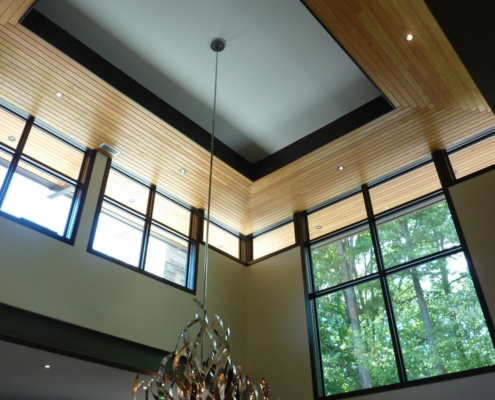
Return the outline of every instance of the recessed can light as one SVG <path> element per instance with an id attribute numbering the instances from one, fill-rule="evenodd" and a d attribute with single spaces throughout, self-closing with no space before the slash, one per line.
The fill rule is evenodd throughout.
<path id="1" fill-rule="evenodd" d="M 64 98 L 64 94 L 61 92 L 56 92 L 55 95 L 58 99 L 62 99 Z"/>
<path id="2" fill-rule="evenodd" d="M 407 42 L 408 41 L 409 42 L 413 40 L 414 39 L 414 35 L 412 33 L 408 33 L 405 38 Z"/>
<path id="3" fill-rule="evenodd" d="M 340 167 L 339 165 L 337 169 L 340 171 L 343 171 L 345 168 L 345 166 L 341 165 Z"/>
<path id="4" fill-rule="evenodd" d="M 317 225 L 316 228 L 317 229 L 319 230 L 323 228 L 322 227 L 321 225 Z"/>
<path id="5" fill-rule="evenodd" d="M 182 168 L 178 170 L 180 171 L 179 172 L 182 174 L 186 174 L 187 172 L 187 170 L 183 168 Z"/>
<path id="6" fill-rule="evenodd" d="M 16 137 L 14 136 L 8 136 L 8 140 L 12 142 L 15 142 L 16 141 Z"/>
<path id="7" fill-rule="evenodd" d="M 48 364 L 44 364 L 43 367 L 46 369 L 50 369 L 51 367 L 52 366 Z"/>

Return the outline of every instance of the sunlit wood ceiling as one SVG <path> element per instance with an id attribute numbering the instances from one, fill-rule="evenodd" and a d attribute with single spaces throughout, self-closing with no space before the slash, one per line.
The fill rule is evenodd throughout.
<path id="1" fill-rule="evenodd" d="M 425 158 L 433 151 L 444 148 L 495 126 L 495 117 L 423 1 L 306 0 L 307 6 L 393 104 L 395 110 L 253 183 L 221 161 L 216 160 L 214 168 L 212 216 L 234 229 L 247 234 L 290 217 L 296 211 L 304 210 L 404 166 Z M 18 24 L 18 20 L 32 4 L 31 0 L 0 0 L 0 97 L 92 148 L 96 148 L 104 141 L 122 151 L 116 161 L 190 204 L 201 209 L 206 205 L 209 157 L 205 150 L 86 70 L 69 58 Z M 65 98 L 61 101 L 53 95 L 58 91 L 64 92 Z M 406 42 L 405 35 L 411 32 L 416 38 L 411 42 Z M 180 174 L 179 168 L 187 168 L 188 174 Z M 342 172 L 337 169 L 340 164 L 346 167 Z"/>

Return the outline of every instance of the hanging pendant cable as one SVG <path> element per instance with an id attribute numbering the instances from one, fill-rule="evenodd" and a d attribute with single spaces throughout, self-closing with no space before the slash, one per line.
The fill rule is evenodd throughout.
<path id="1" fill-rule="evenodd" d="M 224 50 L 226 43 L 224 39 L 214 39 L 211 44 L 211 48 L 216 54 L 214 89 L 213 108 L 212 131 L 211 135 L 210 154 L 209 177 L 207 204 L 207 213 L 205 239 L 204 260 L 204 276 L 203 299 L 203 311 L 205 317 L 206 315 L 206 301 L 208 277 L 207 275 L 209 252 L 209 237 L 210 217 L 212 190 L 212 178 L 214 155 L 215 128 L 216 118 L 217 87 L 218 75 L 218 66 L 219 52 Z"/>

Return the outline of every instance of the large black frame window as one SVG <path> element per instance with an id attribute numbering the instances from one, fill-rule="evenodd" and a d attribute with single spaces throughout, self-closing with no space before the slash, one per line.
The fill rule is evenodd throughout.
<path id="1" fill-rule="evenodd" d="M 66 242 L 73 243 L 82 205 L 90 159 L 89 150 L 66 136 L 32 117 L 4 106 L 0 108 L 0 118 L 3 134 L 0 138 L 0 215 Z"/>
<path id="2" fill-rule="evenodd" d="M 191 291 L 195 290 L 195 275 L 197 259 L 198 243 L 190 238 L 191 226 L 191 209 L 169 197 L 155 186 L 142 180 L 119 167 L 113 165 L 108 171 L 93 228 L 93 233 L 88 248 L 91 253 L 98 255 L 127 267 L 132 268 L 177 287 Z"/>
<path id="3" fill-rule="evenodd" d="M 438 191 L 403 204 L 374 215 L 372 199 L 369 188 L 365 186 L 361 190 L 362 203 L 366 206 L 368 217 L 312 241 L 308 250 L 309 296 L 312 326 L 314 371 L 318 398 L 335 396 L 344 397 L 349 393 L 372 391 L 385 386 L 391 387 L 416 383 L 421 380 L 495 365 L 495 350 L 493 344 L 491 322 L 487 322 L 487 313 L 483 311 L 451 213 L 442 192 Z"/>

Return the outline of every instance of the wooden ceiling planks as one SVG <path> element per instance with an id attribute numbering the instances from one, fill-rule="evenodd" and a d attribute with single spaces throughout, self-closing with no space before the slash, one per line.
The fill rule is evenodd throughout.
<path id="1" fill-rule="evenodd" d="M 0 2 L 0 25 L 4 25 L 8 23 L 15 24 L 33 4 L 34 0 L 4 0 Z"/>
<path id="2" fill-rule="evenodd" d="M 253 227 L 254 231 L 262 228 L 264 224 L 270 224 L 287 217 L 291 207 L 296 211 L 317 205 L 368 182 L 429 156 L 431 152 L 445 147 L 463 139 L 468 131 L 470 136 L 482 132 L 495 125 L 495 119 L 490 112 L 474 112 L 459 110 L 411 109 L 406 113 L 401 113 L 401 117 L 391 121 L 384 117 L 382 123 L 364 134 L 358 130 L 316 151 L 304 158 L 258 181 L 253 184 L 253 197 L 251 201 Z M 347 166 L 343 172 L 336 169 L 339 165 Z"/>
<path id="3" fill-rule="evenodd" d="M 377 0 L 372 2 L 361 0 L 324 2 L 317 0 L 306 0 L 306 4 L 355 60 L 361 59 L 360 66 L 383 91 L 390 94 L 390 98 L 397 99 L 394 105 L 447 108 L 452 106 L 465 108 L 467 104 L 476 104 L 486 108 L 486 102 L 480 102 L 481 97 L 465 68 L 459 61 L 452 47 L 422 0 L 401 1 Z M 414 42 L 405 41 L 405 35 L 410 32 L 415 34 Z"/>
<path id="4" fill-rule="evenodd" d="M 386 96 L 397 109 L 253 183 L 216 158 L 214 166 L 212 216 L 237 231 L 247 234 L 257 231 L 291 216 L 294 212 L 313 207 L 354 188 L 428 156 L 432 151 L 446 147 L 491 128 L 495 125 L 493 114 L 423 1 L 361 0 L 306 0 L 306 5 Z M 178 198 L 196 207 L 206 207 L 209 155 L 204 149 L 33 34 L 16 23 L 33 2 L 28 0 L 0 0 L 0 96 L 91 148 L 97 148 L 103 141 L 121 150 L 116 162 L 157 185 Z M 53 95 L 56 90 L 65 93 L 64 101 L 57 100 Z M 404 38 L 411 31 L 415 36 L 414 42 L 406 42 Z M 179 174 L 179 168 L 186 168 L 188 174 Z M 347 166 L 343 172 L 336 169 L 339 165 Z"/>
<path id="5" fill-rule="evenodd" d="M 165 190 L 184 201 L 197 207 L 205 207 L 207 190 L 209 154 L 184 136 L 103 82 L 20 26 L 6 25 L 1 32 L 2 59 L 0 64 L 2 76 L 9 77 L 9 82 L 14 82 L 8 100 L 92 148 L 96 148 L 101 142 L 107 142 L 123 152 L 116 161 L 132 171 L 138 171 L 144 178 L 156 183 Z M 219 200 L 219 206 L 213 206 L 211 210 L 219 214 L 218 220 L 238 227 L 244 225 L 244 219 L 247 213 L 250 180 L 236 173 L 222 162 L 216 161 L 214 181 L 221 189 L 213 192 Z M 53 95 L 58 90 L 64 93 L 64 101 L 57 100 Z M 220 216 L 229 215 L 233 211 L 235 217 L 227 221 Z M 186 168 L 189 174 L 183 175 L 179 173 L 179 168 Z"/>

